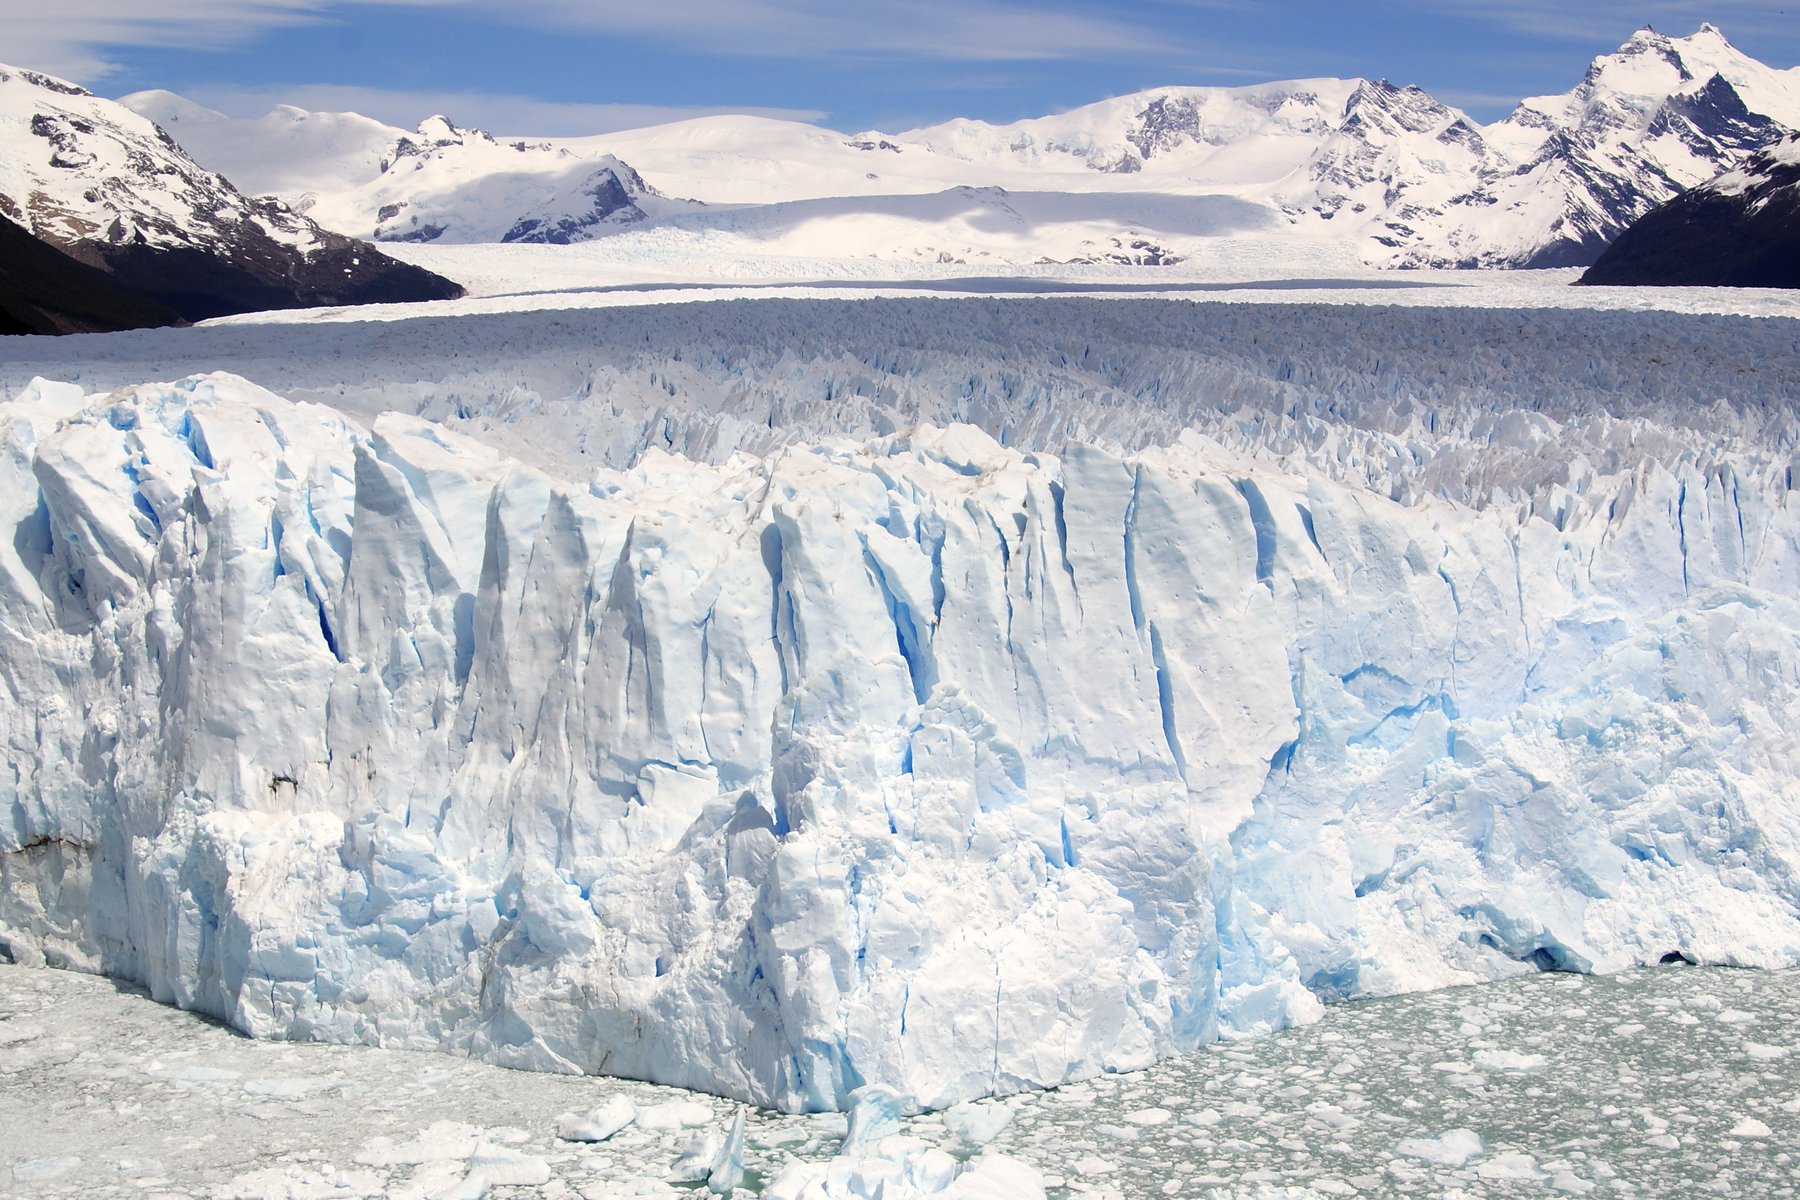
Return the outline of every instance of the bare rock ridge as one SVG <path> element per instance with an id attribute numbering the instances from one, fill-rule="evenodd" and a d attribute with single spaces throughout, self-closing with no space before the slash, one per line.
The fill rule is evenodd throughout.
<path id="1" fill-rule="evenodd" d="M 460 286 L 430 272 L 391 259 L 366 244 L 322 228 L 275 197 L 246 197 L 223 176 L 198 165 L 159 127 L 115 101 L 95 97 L 84 89 L 40 73 L 0 67 L 0 213 L 42 242 L 191 321 L 258 309 L 441 299 L 461 295 Z"/>

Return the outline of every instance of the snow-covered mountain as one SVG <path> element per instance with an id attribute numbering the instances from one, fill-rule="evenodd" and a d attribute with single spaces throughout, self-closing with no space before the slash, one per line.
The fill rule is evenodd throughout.
<path id="1" fill-rule="evenodd" d="M 50 245 L 168 304 L 190 319 L 260 308 L 440 298 L 460 294 L 457 285 L 415 267 L 397 262 L 341 234 L 325 231 L 275 198 L 247 198 L 219 174 L 199 166 L 160 128 L 121 104 L 44 74 L 0 66 L 0 212 Z"/>
<path id="2" fill-rule="evenodd" d="M 336 227 L 357 230 L 382 241 L 536 242 L 563 243 L 590 238 L 608 230 L 691 210 L 696 204 L 670 200 L 649 185 L 629 166 L 610 155 L 587 156 L 549 141 L 500 141 L 485 132 L 460 128 L 438 115 L 396 142 L 377 177 L 346 193 L 320 195 L 313 214 Z"/>
<path id="3" fill-rule="evenodd" d="M 1310 79 L 1232 88 L 1164 87 L 1007 125 L 962 119 L 912 131 L 847 134 L 762 118 L 714 117 L 588 138 L 497 141 L 435 119 L 415 135 L 389 135 L 414 152 L 373 154 L 360 117 L 279 111 L 226 135 L 163 92 L 127 98 L 140 110 L 200 132 L 194 146 L 228 173 L 261 179 L 336 229 L 387 238 L 567 240 L 625 231 L 648 240 L 665 220 L 687 229 L 745 227 L 742 211 L 698 212 L 661 196 L 692 196 L 720 208 L 836 200 L 754 219 L 797 258 L 862 256 L 869 229 L 901 210 L 916 214 L 886 227 L 883 256 L 1009 263 L 1108 259 L 1111 250 L 1143 243 L 1137 262 L 1165 263 L 1204 256 L 1209 234 L 1184 229 L 1179 207 L 1140 198 L 1223 197 L 1263 207 L 1270 216 L 1258 236 L 1303 246 L 1328 242 L 1379 266 L 1543 266 L 1587 263 L 1631 220 L 1744 152 L 1800 126 L 1800 70 L 1773 70 L 1740 53 L 1710 24 L 1684 39 L 1644 30 L 1594 65 L 1569 94 L 1525 100 L 1508 118 L 1486 127 L 1415 87 L 1358 79 Z M 936 224 L 929 206 L 900 199 L 956 193 L 959 188 L 1095 196 L 1080 221 L 1032 223 L 1047 244 L 1033 251 L 999 221 L 990 239 Z M 321 164 L 306 179 L 267 166 L 268 152 L 248 129 L 313 140 L 290 161 Z"/>
<path id="4" fill-rule="evenodd" d="M 1794 134 L 1749 156 L 1729 170 L 1653 210 L 1625 231 L 1582 278 L 1583 283 L 1733 286 L 1800 288 L 1800 134 Z"/>
<path id="5" fill-rule="evenodd" d="M 1064 173 L 1155 174 L 1202 184 L 1237 187 L 1283 179 L 1308 162 L 1320 142 L 1338 128 L 1360 80 L 1310 79 L 1233 88 L 1165 88 L 1114 98 L 1057 115 L 1000 125 L 964 119 L 898 134 L 865 134 L 851 141 L 859 148 L 889 146 L 903 155 L 910 146 L 958 162 Z"/>
<path id="6" fill-rule="evenodd" d="M 1133 173 L 1175 191 L 1215 189 L 1272 203 L 1299 227 L 1328 221 L 1351 237 L 1368 262 L 1392 266 L 1554 266 L 1588 262 L 1633 219 L 1683 188 L 1702 181 L 1743 152 L 1800 127 L 1800 69 L 1774 70 L 1741 53 L 1707 24 L 1689 38 L 1672 38 L 1647 29 L 1633 35 L 1617 53 L 1596 59 L 1580 84 L 1567 94 L 1526 100 L 1504 120 L 1486 128 L 1419 89 L 1366 80 L 1314 80 L 1236 89 L 1167 89 L 1105 102 L 1055 117 L 1000 126 L 966 121 L 890 136 L 901 150 L 914 145 L 970 162 L 1053 167 L 1075 162 L 1096 171 Z"/>
<path id="7" fill-rule="evenodd" d="M 277 195 L 302 211 L 310 206 L 313 190 L 332 193 L 358 187 L 378 175 L 407 131 L 355 113 L 318 113 L 280 104 L 259 119 L 235 119 L 169 91 L 151 90 L 124 96 L 119 102 L 159 126 L 197 160 L 219 170 L 247 195 Z"/>
<path id="8" fill-rule="evenodd" d="M 1706 25 L 1689 38 L 1671 38 L 1646 29 L 1632 36 L 1618 52 L 1595 60 L 1581 84 L 1566 94 L 1527 100 L 1505 119 L 1485 131 L 1486 140 L 1517 166 L 1487 173 L 1481 182 L 1425 221 L 1398 261 L 1462 265 L 1567 266 L 1589 263 L 1631 222 L 1682 190 L 1706 180 L 1744 153 L 1800 127 L 1800 69 L 1775 71 L 1738 52 L 1713 25 Z"/>
<path id="9" fill-rule="evenodd" d="M 699 205 L 663 197 L 624 162 L 586 146 L 542 140 L 498 140 L 484 131 L 460 128 L 444 116 L 432 116 L 411 132 L 350 113 L 310 113 L 284 105 L 255 120 L 235 120 L 163 90 L 130 94 L 121 102 L 166 129 L 194 154 L 217 165 L 245 189 L 282 196 L 299 211 L 342 234 L 379 241 L 520 242 L 567 243 L 657 217 L 691 211 Z"/>

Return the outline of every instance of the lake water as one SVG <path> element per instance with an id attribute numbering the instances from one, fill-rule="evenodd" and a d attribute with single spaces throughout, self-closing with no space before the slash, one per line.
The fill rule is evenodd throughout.
<path id="1" fill-rule="evenodd" d="M 965 1157 L 997 1151 L 1036 1165 L 1054 1197 L 1581 1196 L 1800 1195 L 1800 975 L 1669 966 L 1602 979 L 1547 973 L 1484 986 L 1339 1006 L 1313 1027 L 1219 1046 L 1147 1071 L 912 1119 L 905 1130 Z M 254 1042 L 96 978 L 0 966 L 0 1194 L 19 1197 L 172 1196 L 428 1196 L 453 1192 L 475 1161 L 549 1183 L 490 1190 L 492 1197 L 682 1195 L 661 1180 L 688 1137 L 724 1127 L 740 1106 L 713 1098 L 628 1082 L 526 1074 L 438 1056 L 360 1048 Z M 843 1117 L 749 1113 L 748 1191 L 792 1158 L 829 1158 L 844 1130 Z M 640 1123 L 596 1146 L 558 1141 L 556 1118 L 623 1094 L 640 1107 Z"/>

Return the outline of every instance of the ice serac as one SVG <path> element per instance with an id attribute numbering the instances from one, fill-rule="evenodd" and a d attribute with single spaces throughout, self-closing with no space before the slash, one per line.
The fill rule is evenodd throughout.
<path id="1" fill-rule="evenodd" d="M 41 382 L 0 409 L 0 645 L 8 818 L 0 830 L 0 944 L 13 959 L 112 972 L 251 1033 L 451 1050 L 521 1067 L 634 1075 L 792 1109 L 929 1107 L 1139 1066 L 1215 1037 L 1308 1019 L 1323 1001 L 1553 968 L 1607 971 L 1664 957 L 1768 965 L 1800 962 L 1800 820 L 1786 801 L 1800 728 L 1800 516 L 1784 451 L 1619 422 L 1606 463 L 1523 485 L 1523 503 L 1398 499 L 1357 478 L 1352 443 L 1321 436 L 1263 456 L 1197 436 L 1125 457 L 1073 442 L 1059 456 L 1009 449 L 967 425 L 805 446 L 708 465 L 656 452 L 583 483 L 556 479 L 420 419 L 387 414 L 371 428 L 221 374 L 101 395 Z M 1545 417 L 1478 422 L 1470 435 L 1521 460 L 1559 433 Z"/>

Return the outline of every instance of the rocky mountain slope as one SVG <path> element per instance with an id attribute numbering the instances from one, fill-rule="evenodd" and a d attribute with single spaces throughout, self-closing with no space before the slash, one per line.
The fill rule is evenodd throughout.
<path id="1" fill-rule="evenodd" d="M 0 216 L 0 334 L 53 334 L 127 329 L 181 324 L 181 318 L 171 309 L 120 285 L 107 273 L 68 257 L 35 237 L 7 218 Z"/>
<path id="2" fill-rule="evenodd" d="M 1738 286 L 1800 288 L 1800 137 L 1798 133 L 1749 156 L 1740 164 L 1648 213 L 1623 233 L 1583 277 L 1582 282 L 1594 284 Z"/>
<path id="3" fill-rule="evenodd" d="M 323 229 L 276 198 L 247 198 L 222 176 L 198 165 L 160 128 L 117 102 L 96 97 L 78 86 L 35 72 L 0 66 L 0 212 L 37 238 L 193 320 L 254 309 L 447 298 L 461 293 L 458 285 L 421 269 L 392 260 L 365 244 Z"/>

